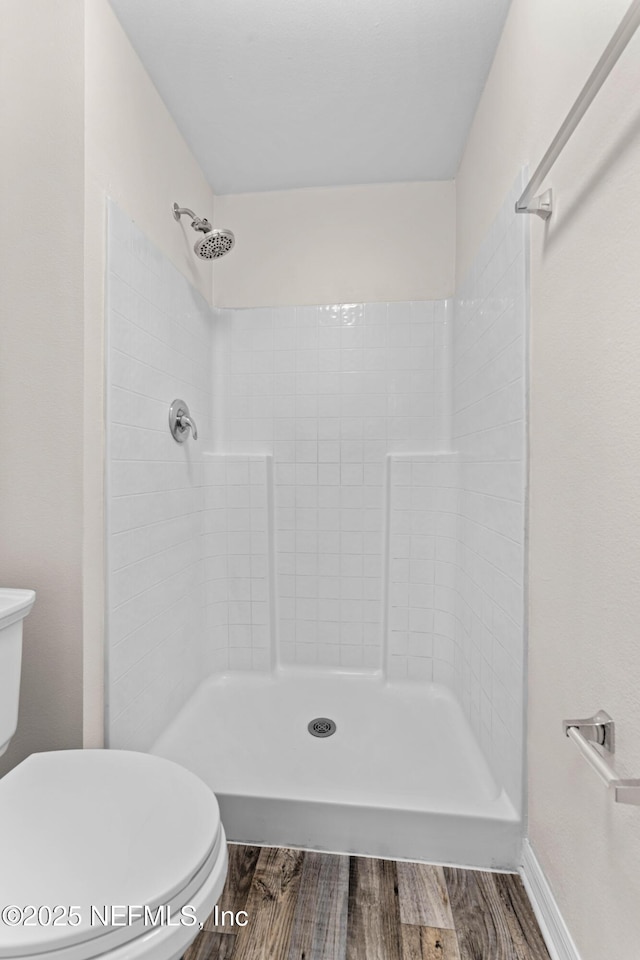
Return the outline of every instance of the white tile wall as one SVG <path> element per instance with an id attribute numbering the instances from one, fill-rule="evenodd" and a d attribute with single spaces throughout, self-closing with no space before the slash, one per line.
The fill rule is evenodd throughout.
<path id="1" fill-rule="evenodd" d="M 391 455 L 390 460 L 389 508 L 389 560 L 388 651 L 387 669 L 390 678 L 438 682 L 453 686 L 455 673 L 455 602 L 458 516 L 457 461 L 454 454 L 417 455 Z"/>
<path id="2" fill-rule="evenodd" d="M 204 614 L 203 598 L 205 570 L 201 535 L 204 513 L 202 452 L 211 445 L 211 405 L 210 364 L 212 332 L 210 308 L 178 272 L 149 242 L 117 207 L 110 203 L 107 282 L 108 340 L 108 570 L 108 729 L 110 746 L 144 750 L 149 746 L 192 692 L 202 675 Z M 199 441 L 177 444 L 168 431 L 168 408 L 177 396 L 187 400 L 199 428 Z"/>
<path id="3" fill-rule="evenodd" d="M 525 184 L 519 177 L 483 243 L 457 296 L 453 343 L 453 445 L 458 452 L 459 470 L 458 540 L 455 638 L 457 651 L 455 685 L 459 697 L 497 777 L 518 807 L 521 802 L 525 647 L 524 642 L 524 555 L 526 458 L 527 220 L 514 214 L 514 205 Z"/>
<path id="4" fill-rule="evenodd" d="M 527 291 L 526 286 L 526 219 L 516 217 L 512 208 L 524 184 L 519 178 L 489 232 L 456 299 L 454 323 L 443 327 L 453 332 L 450 341 L 444 341 L 451 360 L 451 412 L 444 407 L 444 422 L 450 422 L 452 454 L 430 455 L 391 453 L 389 468 L 387 671 L 391 678 L 444 682 L 456 692 L 497 778 L 518 808 L 521 804 L 524 683 L 524 579 Z M 447 398 L 447 364 L 443 363 L 443 395 Z"/>
<path id="5" fill-rule="evenodd" d="M 450 412 L 444 397 L 444 365 L 449 347 L 446 302 L 410 302 L 222 311 L 224 334 L 216 348 L 225 353 L 226 401 L 222 443 L 225 450 L 273 455 L 274 463 L 274 496 L 277 561 L 279 657 L 284 662 L 378 669 L 382 664 L 385 457 L 391 451 L 438 449 L 447 441 Z"/>
<path id="6" fill-rule="evenodd" d="M 204 520 L 205 595 L 207 636 L 204 668 L 206 673 L 230 669 L 270 670 L 273 665 L 273 612 L 271 508 L 271 458 L 239 455 L 210 455 L 205 457 Z"/>

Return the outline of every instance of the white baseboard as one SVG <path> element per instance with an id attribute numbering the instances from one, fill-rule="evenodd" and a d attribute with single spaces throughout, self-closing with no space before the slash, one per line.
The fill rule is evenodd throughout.
<path id="1" fill-rule="evenodd" d="M 523 841 L 521 876 L 552 960 L 580 960 L 580 956 L 562 916 L 547 880 L 528 840 Z"/>

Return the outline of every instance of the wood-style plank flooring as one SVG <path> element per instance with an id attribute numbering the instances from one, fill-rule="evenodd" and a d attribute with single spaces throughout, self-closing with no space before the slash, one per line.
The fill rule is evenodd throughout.
<path id="1" fill-rule="evenodd" d="M 229 844 L 229 875 L 216 913 L 211 916 L 199 936 L 186 953 L 184 960 L 550 960 L 521 881 L 517 876 L 426 865 L 302 851 Z M 241 910 L 248 914 L 246 926 L 235 925 L 231 918 Z"/>

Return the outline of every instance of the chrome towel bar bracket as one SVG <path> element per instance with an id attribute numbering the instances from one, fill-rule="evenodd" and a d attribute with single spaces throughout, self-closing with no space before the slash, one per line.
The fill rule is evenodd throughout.
<path id="1" fill-rule="evenodd" d="M 608 760 L 615 753 L 615 721 L 604 711 L 599 711 L 594 716 L 583 719 L 563 720 L 563 733 L 573 741 L 584 758 L 607 786 L 613 788 L 615 802 L 640 806 L 640 779 L 620 779 Z"/>
<path id="2" fill-rule="evenodd" d="M 563 731 L 568 737 L 570 728 L 577 729 L 586 740 L 596 743 L 612 755 L 615 751 L 615 723 L 606 711 L 598 711 L 594 716 L 584 719 L 571 719 L 563 721 Z"/>

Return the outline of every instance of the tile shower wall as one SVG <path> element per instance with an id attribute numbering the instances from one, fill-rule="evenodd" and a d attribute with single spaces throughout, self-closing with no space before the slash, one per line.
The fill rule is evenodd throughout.
<path id="1" fill-rule="evenodd" d="M 526 471 L 526 221 L 513 215 L 514 204 L 524 185 L 519 179 L 504 204 L 456 298 L 452 343 L 452 453 L 439 456 L 395 453 L 389 456 L 389 568 L 387 672 L 391 678 L 444 682 L 456 693 L 499 783 L 505 788 L 517 809 L 521 806 L 524 680 L 524 548 Z"/>
<path id="2" fill-rule="evenodd" d="M 168 260 L 160 255 L 129 219 L 111 203 L 109 210 L 107 290 L 109 475 L 108 482 L 108 732 L 110 746 L 145 750 L 174 716 L 201 679 L 204 662 L 204 605 L 207 556 L 203 553 L 204 485 L 202 454 L 211 444 L 211 313 L 209 307 Z M 200 432 L 198 442 L 175 443 L 168 430 L 168 408 L 177 396 L 187 400 Z"/>
<path id="3" fill-rule="evenodd" d="M 438 450 L 448 442 L 450 409 L 446 401 L 448 358 L 447 304 L 440 301 L 221 311 L 221 337 L 216 349 L 226 354 L 221 369 L 227 369 L 222 446 L 225 450 L 273 455 L 274 463 L 274 492 L 277 580 L 279 657 L 282 662 L 358 668 L 379 668 L 382 664 L 382 643 L 385 495 L 385 460 L 390 451 Z"/>
<path id="4" fill-rule="evenodd" d="M 438 682 L 453 687 L 456 661 L 454 612 L 457 581 L 458 491 L 458 466 L 455 454 L 425 455 L 400 455 L 389 457 L 389 571 L 387 672 L 391 679 L 406 679 Z"/>
<path id="5" fill-rule="evenodd" d="M 273 665 L 273 585 L 271 515 L 271 458 L 239 455 L 205 455 L 204 522 L 203 554 L 205 561 L 205 614 L 206 634 L 204 674 L 229 669 L 269 670 Z"/>
<path id="6" fill-rule="evenodd" d="M 515 201 L 525 185 L 522 177 L 514 186 L 483 243 L 457 296 L 453 343 L 453 445 L 457 452 L 459 493 L 458 508 L 455 625 L 456 662 L 455 689 L 496 776 L 519 808 L 521 799 L 522 778 L 524 643 L 524 557 L 526 461 L 527 220 L 513 213 Z"/>

